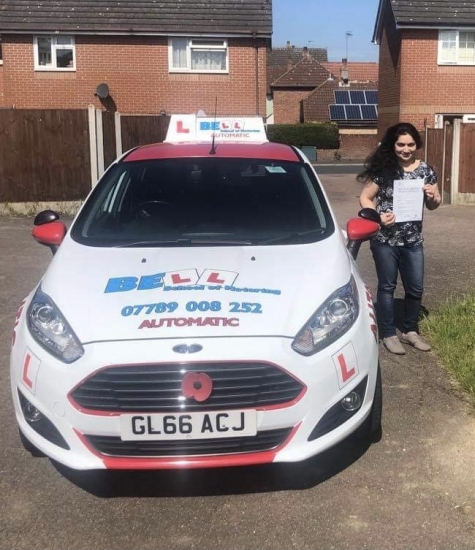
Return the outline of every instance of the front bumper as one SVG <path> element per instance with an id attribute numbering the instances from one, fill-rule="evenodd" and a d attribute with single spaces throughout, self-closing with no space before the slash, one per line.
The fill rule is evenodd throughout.
<path id="1" fill-rule="evenodd" d="M 22 432 L 36 447 L 49 457 L 73 469 L 158 469 L 229 466 L 300 461 L 320 453 L 344 439 L 361 425 L 371 411 L 378 367 L 378 347 L 374 333 L 363 314 L 343 338 L 313 356 L 304 357 L 291 350 L 292 339 L 275 337 L 243 338 L 210 338 L 187 341 L 203 348 L 190 362 L 171 349 L 182 341 L 159 339 L 96 343 L 85 346 L 85 355 L 70 366 L 55 360 L 32 339 L 23 323 L 17 327 L 11 358 L 11 383 L 17 421 Z M 170 441 L 151 440 L 130 442 L 121 440 L 120 415 L 126 413 L 143 413 L 233 409 L 257 411 L 257 435 L 240 438 L 217 438 Z M 213 381 L 215 393 L 203 402 L 183 398 L 180 379 L 186 372 L 207 373 Z M 162 372 L 166 366 L 176 380 L 171 385 L 171 402 L 145 405 L 141 399 L 155 382 L 147 376 L 153 371 L 157 375 L 156 386 L 163 386 Z M 149 380 L 128 403 L 117 400 L 117 379 L 113 376 L 126 368 L 134 379 Z M 42 413 L 58 433 L 65 444 L 36 429 L 34 423 L 26 421 L 24 400 Z M 338 409 L 338 403 L 355 388 L 359 388 L 363 397 L 362 404 L 355 413 L 344 419 L 329 413 Z M 225 376 L 223 387 L 232 390 L 227 393 L 219 386 L 229 365 L 242 365 L 243 379 L 238 383 Z M 97 399 L 92 398 L 100 376 L 105 379 Z M 252 380 L 257 390 L 250 397 L 244 390 Z M 261 376 L 251 371 L 256 365 L 263 370 Z M 282 383 L 286 390 L 277 396 Z M 102 375 L 113 373 L 110 380 Z M 135 369 L 142 371 L 134 378 Z M 321 430 L 323 420 L 328 425 Z M 106 397 L 116 394 L 108 402 Z"/>

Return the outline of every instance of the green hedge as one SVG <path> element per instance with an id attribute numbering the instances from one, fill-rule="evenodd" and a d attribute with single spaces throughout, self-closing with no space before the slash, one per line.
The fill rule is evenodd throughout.
<path id="1" fill-rule="evenodd" d="M 266 131 L 269 140 L 271 141 L 293 145 L 298 147 L 307 146 L 314 146 L 318 149 L 339 149 L 339 134 L 337 125 L 333 123 L 303 123 L 301 124 L 275 124 L 267 125 Z"/>

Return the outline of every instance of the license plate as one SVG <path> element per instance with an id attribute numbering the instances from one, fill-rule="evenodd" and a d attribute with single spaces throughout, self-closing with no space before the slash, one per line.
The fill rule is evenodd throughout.
<path id="1" fill-rule="evenodd" d="M 257 415 L 255 410 L 248 410 L 244 411 L 222 411 L 173 414 L 121 414 L 120 421 L 121 439 L 125 441 L 132 440 L 173 440 L 196 439 L 225 438 L 247 436 L 255 436 L 257 432 Z"/>

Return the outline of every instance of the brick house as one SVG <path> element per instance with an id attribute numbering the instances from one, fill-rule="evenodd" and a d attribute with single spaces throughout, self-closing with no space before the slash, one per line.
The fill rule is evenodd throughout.
<path id="1" fill-rule="evenodd" d="M 347 62 L 343 58 L 342 62 L 328 62 L 327 50 L 322 48 L 298 48 L 287 42 L 287 46 L 274 48 L 268 53 L 267 63 L 268 122 L 278 124 L 321 121 L 330 121 L 329 104 L 334 102 L 330 99 L 313 108 L 309 117 L 303 109 L 302 104 L 317 88 L 327 85 L 331 88 L 340 85 L 344 80 L 349 86 L 357 85 L 361 90 L 366 82 L 373 90 L 378 77 L 378 63 L 366 62 Z M 318 112 L 318 118 L 313 117 Z M 315 103 L 314 97 L 310 102 Z"/>
<path id="2" fill-rule="evenodd" d="M 275 48 L 269 53 L 267 66 L 268 88 L 268 122 L 278 124 L 290 124 L 306 122 L 334 122 L 338 124 L 340 132 L 340 149 L 336 151 L 319 151 L 318 156 L 319 160 L 351 159 L 364 159 L 376 145 L 378 70 L 378 64 L 369 62 L 347 62 L 344 58 L 341 63 L 328 62 L 326 49 L 296 48 L 288 42 L 286 48 Z M 372 104 L 368 105 L 366 99 L 366 91 Z"/>
<path id="3" fill-rule="evenodd" d="M 271 124 L 275 122 L 274 105 L 274 90 L 271 85 L 295 66 L 305 57 L 309 56 L 310 58 L 319 62 L 325 62 L 328 58 L 326 48 L 304 48 L 296 47 L 288 41 L 286 47 L 272 47 L 267 56 L 267 122 Z M 277 118 L 279 121 L 279 114 Z"/>
<path id="4" fill-rule="evenodd" d="M 214 113 L 216 104 L 218 114 L 266 115 L 266 54 L 270 47 L 272 31 L 272 0 L 242 0 L 238 3 L 209 0 L 203 4 L 190 0 L 140 0 L 81 2 L 73 0 L 31 2 L 27 0 L 3 0 L 0 12 L 0 108 L 39 109 L 81 109 L 90 106 L 132 114 L 198 112 Z"/>
<path id="5" fill-rule="evenodd" d="M 301 117 L 301 101 L 311 92 L 316 88 L 332 77 L 332 74 L 305 49 L 302 56 L 294 65 L 288 65 L 286 72 L 270 84 L 270 88 L 273 101 L 273 111 L 274 117 L 273 122 L 277 124 L 293 124 L 305 121 Z"/>
<path id="6" fill-rule="evenodd" d="M 374 67 L 365 67 L 370 63 L 360 63 L 360 73 L 355 66 L 348 68 L 343 62 L 341 71 L 344 75 L 352 73 L 355 79 L 345 82 L 340 78 L 333 78 L 326 81 L 316 88 L 301 101 L 301 112 L 304 120 L 310 122 L 332 122 L 338 124 L 340 139 L 340 147 L 338 151 L 320 151 L 319 156 L 320 160 L 364 160 L 377 144 L 377 124 L 378 84 L 377 80 L 365 80 L 369 78 L 375 78 Z"/>
<path id="7" fill-rule="evenodd" d="M 475 11 L 473 2 L 450 0 L 441 0 L 430 2 L 419 0 L 380 0 L 374 29 L 373 42 L 379 45 L 379 106 L 378 135 L 382 136 L 387 127 L 402 120 L 413 123 L 419 130 L 429 127 L 442 128 L 445 122 L 450 124 L 456 119 L 475 113 L 475 96 L 473 92 L 475 85 Z"/>

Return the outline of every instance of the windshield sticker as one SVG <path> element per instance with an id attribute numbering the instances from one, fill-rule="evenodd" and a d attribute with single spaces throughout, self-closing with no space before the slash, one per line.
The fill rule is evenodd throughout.
<path id="1" fill-rule="evenodd" d="M 266 166 L 266 170 L 271 173 L 286 173 L 285 169 L 281 166 Z"/>
<path id="2" fill-rule="evenodd" d="M 247 287 L 241 287 L 235 286 L 235 282 L 239 274 L 235 272 L 207 269 L 200 274 L 196 269 L 181 270 L 168 272 L 160 272 L 139 277 L 129 276 L 110 278 L 107 283 L 105 288 L 104 293 L 110 293 L 146 290 L 160 290 L 164 292 L 175 291 L 206 290 L 252 293 L 258 293 L 280 295 L 281 291 L 276 289 Z"/>

